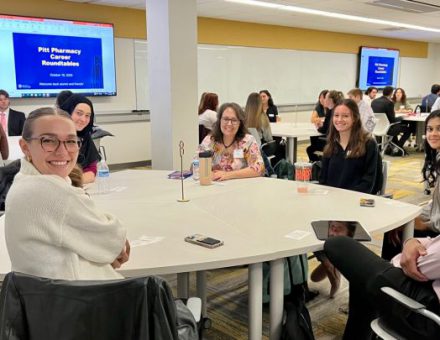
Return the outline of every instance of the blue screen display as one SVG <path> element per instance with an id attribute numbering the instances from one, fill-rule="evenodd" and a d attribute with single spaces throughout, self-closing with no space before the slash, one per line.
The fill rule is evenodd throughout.
<path id="1" fill-rule="evenodd" d="M 397 82 L 399 59 L 399 51 L 397 50 L 363 47 L 361 48 L 360 59 L 359 76 L 358 87 L 363 90 L 364 90 L 371 86 L 382 88 L 386 86 L 392 86 L 396 88 Z"/>
<path id="2" fill-rule="evenodd" d="M 0 87 L 8 91 L 11 97 L 46 97 L 55 96 L 62 90 L 71 90 L 77 93 L 99 96 L 104 95 L 116 95 L 113 26 L 109 24 L 102 24 L 48 19 L 8 16 L 0 15 L 0 64 L 3 69 L 0 73 Z"/>

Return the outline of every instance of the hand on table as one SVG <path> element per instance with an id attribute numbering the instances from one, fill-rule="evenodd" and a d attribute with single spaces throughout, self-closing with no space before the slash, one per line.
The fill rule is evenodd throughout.
<path id="1" fill-rule="evenodd" d="M 225 171 L 218 170 L 214 170 L 212 174 L 212 179 L 215 181 L 223 181 L 229 179 L 230 179 L 230 173 Z"/>
<path id="2" fill-rule="evenodd" d="M 423 256 L 427 254 L 426 248 L 416 239 L 409 239 L 405 244 L 402 251 L 400 262 L 402 268 L 405 274 L 411 278 L 418 281 L 428 281 L 428 278 L 420 272 L 417 266 L 417 259 L 421 256 Z"/>
<path id="3" fill-rule="evenodd" d="M 128 261 L 130 254 L 130 245 L 128 240 L 126 240 L 124 247 L 121 252 L 118 256 L 113 262 L 112 264 L 111 264 L 114 269 L 116 269 L 120 268 L 122 264 Z"/>

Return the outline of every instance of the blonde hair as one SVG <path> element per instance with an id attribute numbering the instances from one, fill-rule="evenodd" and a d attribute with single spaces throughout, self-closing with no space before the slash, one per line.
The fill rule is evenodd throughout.
<path id="1" fill-rule="evenodd" d="M 263 111 L 261 99 L 259 93 L 253 92 L 248 97 L 245 109 L 246 119 L 246 126 L 249 128 L 254 128 L 258 130 L 261 130 L 268 127 L 270 123 L 268 117 Z"/>

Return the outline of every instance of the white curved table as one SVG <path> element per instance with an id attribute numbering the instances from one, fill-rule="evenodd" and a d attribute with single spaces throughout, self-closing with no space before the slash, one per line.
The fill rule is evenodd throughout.
<path id="1" fill-rule="evenodd" d="M 276 123 L 270 123 L 272 134 L 273 136 L 280 137 L 287 137 L 287 142 L 286 155 L 288 159 L 292 162 L 292 164 L 296 162 L 297 158 L 297 138 L 308 138 L 312 136 L 321 136 L 322 134 L 318 132 L 313 124 L 309 123 L 287 123 L 280 122 Z"/>
<path id="2" fill-rule="evenodd" d="M 156 243 L 132 248 L 130 259 L 120 270 L 124 276 L 136 276 L 158 274 L 183 273 L 249 264 L 249 339 L 262 339 L 262 261 L 271 261 L 271 339 L 277 339 L 280 335 L 283 303 L 283 258 L 322 249 L 323 242 L 317 240 L 309 223 L 314 220 L 330 219 L 357 220 L 370 232 L 382 232 L 390 230 L 413 220 L 422 210 L 417 206 L 375 196 L 376 208 L 359 207 L 359 198 L 371 196 L 350 191 L 314 185 L 309 188 L 317 193 L 297 194 L 295 182 L 268 178 L 260 178 L 233 180 L 208 186 L 201 186 L 190 178 L 184 181 L 185 195 L 190 201 L 186 203 L 176 202 L 180 195 L 180 181 L 167 179 L 168 171 L 138 170 L 129 170 L 110 174 L 111 194 L 92 195 L 98 206 L 118 216 L 127 228 L 129 239 L 134 240 L 146 236 L 160 236 L 164 239 Z M 183 238 L 196 232 L 225 241 L 224 245 L 215 249 L 208 249 L 185 242 Z M 7 273 L 11 269 L 4 243 L 4 231 L 2 234 L 0 273 Z M 301 240 L 288 239 L 285 235 L 295 230 L 310 232 Z M 408 223 L 409 233 L 413 223 Z"/>

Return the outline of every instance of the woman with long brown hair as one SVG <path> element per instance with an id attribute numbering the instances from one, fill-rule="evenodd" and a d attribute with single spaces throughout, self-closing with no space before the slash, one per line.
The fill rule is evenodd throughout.
<path id="1" fill-rule="evenodd" d="M 263 111 L 262 106 L 262 102 L 259 93 L 253 92 L 248 97 L 246 104 L 245 109 L 247 128 L 255 128 L 258 133 L 262 144 L 273 140 L 270 124 L 269 120 L 267 116 Z"/>
<path id="2" fill-rule="evenodd" d="M 363 129 L 357 104 L 352 99 L 347 99 L 335 107 L 328 135 L 327 143 L 324 149 L 320 182 L 322 184 L 340 188 L 368 193 L 372 193 L 376 183 L 378 155 L 378 149 L 375 140 Z"/>

